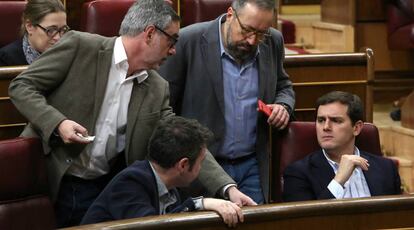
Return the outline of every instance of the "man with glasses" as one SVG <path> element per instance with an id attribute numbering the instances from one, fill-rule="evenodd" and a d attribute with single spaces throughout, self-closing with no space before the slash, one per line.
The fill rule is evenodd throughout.
<path id="1" fill-rule="evenodd" d="M 165 62 L 160 69 L 159 74 L 170 82 L 171 102 L 174 112 L 182 116 L 196 119 L 213 131 L 215 138 L 209 149 L 223 168 L 238 183 L 227 190 L 230 195 L 237 186 L 240 191 L 249 196 L 258 203 L 268 202 L 269 188 L 269 157 L 268 153 L 269 133 L 269 125 L 278 129 L 285 128 L 292 114 L 294 107 L 295 100 L 291 82 L 283 69 L 284 49 L 282 34 L 271 27 L 275 19 L 275 0 L 235 0 L 225 14 L 213 21 L 194 24 L 180 30 L 180 39 L 176 46 L 176 55 Z M 272 111 L 269 117 L 257 111 L 257 99 L 263 100 Z"/>
<path id="2" fill-rule="evenodd" d="M 68 32 L 58 43 L 46 52 L 24 72 L 11 82 L 9 90 L 12 101 L 23 115 L 29 120 L 29 124 L 21 135 L 41 137 L 47 161 L 50 190 L 55 206 L 57 227 L 64 227 L 79 224 L 85 212 L 115 173 L 137 160 L 145 160 L 147 153 L 147 145 L 152 131 L 159 120 L 174 115 L 169 104 L 169 94 L 168 83 L 154 71 L 169 56 L 175 54 L 175 43 L 178 37 L 179 17 L 170 6 L 162 0 L 139 0 L 132 5 L 121 24 L 120 37 L 108 38 L 97 35 L 73 31 Z M 214 194 L 227 184 L 234 183 L 217 163 L 211 155 L 207 154 L 201 174 L 205 176 L 199 180 Z M 45 28 L 47 33 L 63 32 L 62 29 L 52 31 Z"/>
<path id="3" fill-rule="evenodd" d="M 170 44 L 170 48 L 173 49 L 175 45 L 178 41 L 178 37 L 175 37 L 169 34 L 162 29 L 155 25 L 154 24 L 155 29 L 156 29 L 165 35 L 169 40 Z"/>

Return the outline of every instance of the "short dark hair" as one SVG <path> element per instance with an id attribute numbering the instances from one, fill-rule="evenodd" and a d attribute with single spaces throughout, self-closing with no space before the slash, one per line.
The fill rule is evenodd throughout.
<path id="1" fill-rule="evenodd" d="M 213 135 L 209 129 L 203 126 L 197 121 L 193 119 L 188 119 L 176 116 L 175 117 L 167 118 L 160 121 L 157 127 L 154 131 L 150 139 L 148 149 L 149 155 L 149 159 L 159 165 L 163 168 L 167 169 L 172 167 L 183 158 L 189 158 L 190 168 L 191 169 L 204 146 L 205 148 Z"/>
<path id="2" fill-rule="evenodd" d="M 338 91 L 333 91 L 324 95 L 317 99 L 316 105 L 317 111 L 319 107 L 319 106 L 333 103 L 338 102 L 348 107 L 347 111 L 347 115 L 349 116 L 354 126 L 357 121 L 363 121 L 363 115 L 364 111 L 363 109 L 363 105 L 360 98 L 356 95 L 348 92 Z"/>
<path id="3" fill-rule="evenodd" d="M 256 6 L 261 9 L 268 10 L 275 10 L 276 5 L 275 0 L 234 0 L 232 4 L 232 8 L 237 12 L 241 9 L 248 3 L 250 3 Z"/>

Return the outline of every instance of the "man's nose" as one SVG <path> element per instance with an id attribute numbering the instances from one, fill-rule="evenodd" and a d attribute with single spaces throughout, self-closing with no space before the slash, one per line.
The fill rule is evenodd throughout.
<path id="1" fill-rule="evenodd" d="M 253 34 L 246 38 L 246 41 L 250 44 L 248 45 L 252 45 L 252 46 L 257 44 L 258 42 L 258 38 L 257 34 L 253 33 L 255 34 Z"/>
<path id="2" fill-rule="evenodd" d="M 172 56 L 170 55 L 175 55 L 176 53 L 176 48 L 174 44 L 173 46 L 169 48 L 168 53 L 168 55 Z"/>
<path id="3" fill-rule="evenodd" d="M 323 127 L 324 130 L 330 130 L 331 125 L 330 121 L 325 121 Z"/>

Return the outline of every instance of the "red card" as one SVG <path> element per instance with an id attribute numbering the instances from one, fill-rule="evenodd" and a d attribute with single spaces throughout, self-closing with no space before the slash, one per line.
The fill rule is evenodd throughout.
<path id="1" fill-rule="evenodd" d="M 259 99 L 258 102 L 258 108 L 260 112 L 262 112 L 268 116 L 270 116 L 272 112 L 272 108 L 267 106 L 264 102 Z"/>

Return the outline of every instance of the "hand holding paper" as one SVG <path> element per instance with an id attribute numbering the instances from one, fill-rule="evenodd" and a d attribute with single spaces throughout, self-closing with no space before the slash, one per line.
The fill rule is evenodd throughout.
<path id="1" fill-rule="evenodd" d="M 268 106 L 262 101 L 259 98 L 258 103 L 258 108 L 260 112 L 262 112 L 268 116 L 270 116 L 272 113 L 272 108 Z"/>

